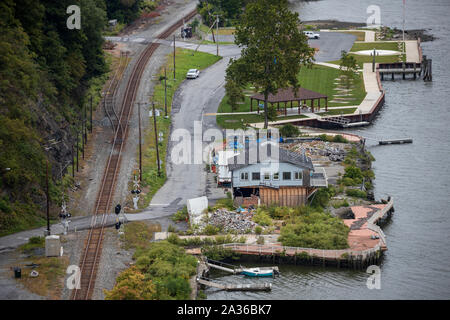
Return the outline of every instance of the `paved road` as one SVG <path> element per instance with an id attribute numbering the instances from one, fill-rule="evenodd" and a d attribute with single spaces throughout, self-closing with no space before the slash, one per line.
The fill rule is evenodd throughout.
<path id="1" fill-rule="evenodd" d="M 142 213 L 125 215 L 128 221 L 141 220 L 152 220 L 161 224 L 162 230 L 165 230 L 170 222 L 168 218 L 185 205 L 188 199 L 208 195 L 210 201 L 224 196 L 220 190 L 215 190 L 208 185 L 204 163 L 194 164 L 194 151 L 199 149 L 198 145 L 194 146 L 191 142 L 192 151 L 190 159 L 192 164 L 179 164 L 173 163 L 175 158 L 171 157 L 173 150 L 178 150 L 179 143 L 178 134 L 180 128 L 193 140 L 194 134 L 201 135 L 204 130 L 217 128 L 215 117 L 203 117 L 205 113 L 216 112 L 219 104 L 225 93 L 224 88 L 224 74 L 230 58 L 225 57 L 216 64 L 201 72 L 200 77 L 194 80 L 185 81 L 176 93 L 174 99 L 172 111 L 172 140 L 169 144 L 168 151 L 167 168 L 168 178 L 165 184 L 154 196 L 148 209 Z M 208 51 L 215 50 L 215 47 L 207 46 L 202 46 L 201 51 Z M 201 150 L 199 157 L 201 160 Z"/>
<path id="2" fill-rule="evenodd" d="M 354 41 L 356 40 L 356 36 L 350 34 L 335 32 L 320 32 L 320 39 L 312 39 L 307 41 L 311 46 L 319 49 L 319 51 L 315 56 L 316 62 L 323 62 L 334 61 L 340 59 L 342 50 L 349 51 L 353 45 Z"/>

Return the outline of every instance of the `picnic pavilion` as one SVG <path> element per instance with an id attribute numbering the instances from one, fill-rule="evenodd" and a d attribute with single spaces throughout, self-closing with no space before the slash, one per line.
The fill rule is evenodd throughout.
<path id="1" fill-rule="evenodd" d="M 315 101 L 317 101 L 317 110 L 320 110 L 321 104 L 321 99 L 323 99 L 325 104 L 325 110 L 328 111 L 328 98 L 326 95 L 310 90 L 299 87 L 295 93 L 294 88 L 279 89 L 276 95 L 269 94 L 268 101 L 272 106 L 277 104 L 277 111 L 280 111 L 280 103 L 284 103 L 284 113 L 286 117 L 287 111 L 288 103 L 290 103 L 290 108 L 294 108 L 294 102 L 296 102 L 299 115 L 302 108 L 306 108 L 309 106 L 305 103 L 310 102 L 311 110 L 314 114 L 315 106 Z M 257 100 L 257 108 L 258 114 L 260 110 L 259 106 L 260 102 L 264 103 L 264 95 L 259 93 L 250 97 L 250 111 L 253 112 L 253 100 Z"/>

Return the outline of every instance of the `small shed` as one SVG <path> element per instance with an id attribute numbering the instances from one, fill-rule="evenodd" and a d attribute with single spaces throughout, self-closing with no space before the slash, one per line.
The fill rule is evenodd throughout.
<path id="1" fill-rule="evenodd" d="M 205 196 L 202 197 L 190 199 L 187 200 L 187 208 L 189 216 L 190 222 L 192 224 L 199 224 L 201 221 L 202 216 L 205 209 L 207 209 L 208 205 L 208 198 Z"/>
<path id="2" fill-rule="evenodd" d="M 57 257 L 61 255 L 61 244 L 60 237 L 57 235 L 50 235 L 45 238 L 45 251 L 46 257 Z"/>
<path id="3" fill-rule="evenodd" d="M 298 88 L 296 92 L 293 88 L 285 88 L 283 89 L 279 89 L 276 94 L 269 94 L 268 101 L 272 106 L 276 104 L 278 112 L 280 109 L 280 103 L 284 103 L 284 112 L 287 116 L 287 111 L 288 103 L 290 103 L 290 108 L 294 108 L 294 102 L 298 103 L 297 104 L 298 110 L 298 114 L 300 114 L 301 109 L 305 107 L 307 102 L 310 101 L 311 111 L 314 112 L 315 108 L 315 103 L 317 100 L 317 107 L 320 111 L 321 104 L 321 100 L 324 100 L 325 106 L 325 110 L 328 111 L 328 96 L 314 91 L 303 88 Z M 264 94 L 256 94 L 250 97 L 250 111 L 253 111 L 253 100 L 257 100 L 257 110 L 259 114 L 260 109 L 258 105 L 260 102 L 264 103 Z"/>

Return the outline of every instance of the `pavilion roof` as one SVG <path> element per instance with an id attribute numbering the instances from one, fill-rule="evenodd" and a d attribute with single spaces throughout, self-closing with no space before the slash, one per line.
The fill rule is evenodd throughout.
<path id="1" fill-rule="evenodd" d="M 284 102 L 304 100 L 324 98 L 328 96 L 317 92 L 299 87 L 295 95 L 294 88 L 286 88 L 278 90 L 277 94 L 273 95 L 274 94 L 269 94 L 268 98 L 268 102 L 271 103 Z M 264 101 L 264 95 L 259 93 L 250 97 L 253 99 L 261 101 Z"/>

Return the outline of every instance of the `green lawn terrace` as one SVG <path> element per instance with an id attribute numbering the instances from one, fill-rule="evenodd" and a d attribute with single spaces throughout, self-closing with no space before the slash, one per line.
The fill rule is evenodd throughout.
<path id="1" fill-rule="evenodd" d="M 363 78 L 361 73 L 356 74 L 354 79 L 347 83 L 339 69 L 320 65 L 314 65 L 310 67 L 303 67 L 298 76 L 300 87 L 309 90 L 319 93 L 327 97 L 327 112 L 325 109 L 324 99 L 321 99 L 322 103 L 319 110 L 317 100 L 314 105 L 314 113 L 318 113 L 318 115 L 351 114 L 357 109 L 353 106 L 358 106 L 364 99 L 366 95 Z M 233 111 L 228 101 L 228 96 L 224 97 L 219 106 L 218 113 L 224 113 L 224 115 L 217 115 L 217 122 L 220 127 L 233 129 L 245 127 L 245 124 L 250 124 L 264 121 L 263 108 L 259 107 L 257 102 L 253 101 L 253 108 L 251 108 L 251 97 L 258 93 L 255 87 L 248 85 L 243 91 L 244 99 L 237 104 L 237 108 Z M 287 104 L 288 115 L 284 115 L 284 103 L 280 103 L 277 121 L 308 118 L 306 113 L 310 113 L 312 110 L 306 112 L 302 109 L 300 114 L 292 114 L 297 112 L 298 102 L 294 100 L 292 109 L 289 101 Z M 311 109 L 311 100 L 303 100 L 301 103 Z M 258 107 L 262 111 L 257 115 Z M 275 103 L 273 107 L 279 107 Z"/>
<path id="2" fill-rule="evenodd" d="M 384 50 L 395 51 L 397 54 L 387 55 L 375 55 L 375 63 L 394 63 L 399 62 L 406 61 L 406 56 L 407 55 L 403 54 L 404 50 L 404 43 L 400 41 L 393 41 L 385 42 L 378 41 L 374 42 L 355 42 L 349 52 L 356 60 L 359 68 L 363 68 L 362 67 L 364 63 L 373 63 L 373 56 L 369 55 L 356 54 L 360 51 L 373 50 Z M 339 60 L 338 60 L 328 62 L 337 65 L 341 64 Z"/>

